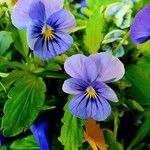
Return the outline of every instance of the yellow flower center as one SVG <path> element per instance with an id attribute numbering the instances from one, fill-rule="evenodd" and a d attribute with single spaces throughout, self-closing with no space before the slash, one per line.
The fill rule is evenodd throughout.
<path id="1" fill-rule="evenodd" d="M 91 87 L 91 86 L 87 88 L 86 91 L 87 96 L 90 97 L 95 98 L 97 94 L 96 93 L 96 92 L 93 87 Z"/>
<path id="2" fill-rule="evenodd" d="M 43 33 L 43 34 L 46 40 L 49 40 L 54 38 L 54 33 L 52 28 L 47 26 L 45 28 L 44 26 Z"/>

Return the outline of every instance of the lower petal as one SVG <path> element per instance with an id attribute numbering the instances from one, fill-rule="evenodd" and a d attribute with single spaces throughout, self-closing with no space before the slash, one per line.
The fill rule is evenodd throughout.
<path id="1" fill-rule="evenodd" d="M 94 110 L 93 108 L 93 112 L 91 118 L 92 118 L 98 121 L 103 121 L 107 119 L 107 118 L 111 113 L 111 108 L 109 103 L 104 99 L 100 97 L 98 97 L 96 101 L 95 99 L 95 102 L 92 103 L 94 109 L 95 108 Z"/>
<path id="2" fill-rule="evenodd" d="M 73 98 L 69 104 L 69 109 L 72 114 L 77 117 L 83 119 L 88 118 L 87 111 L 87 107 L 86 109 L 87 104 L 87 100 L 88 100 L 85 94 L 79 94 L 77 95 Z"/>

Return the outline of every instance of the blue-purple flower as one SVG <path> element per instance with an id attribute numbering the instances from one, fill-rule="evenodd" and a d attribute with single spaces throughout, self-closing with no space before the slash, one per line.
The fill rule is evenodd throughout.
<path id="1" fill-rule="evenodd" d="M 122 78 L 124 74 L 124 66 L 122 62 L 111 54 L 107 52 L 102 52 L 104 53 L 94 54 L 88 57 L 85 56 L 80 54 L 75 55 L 67 59 L 64 65 L 65 70 L 72 78 L 69 79 L 64 82 L 63 87 L 63 91 L 70 94 L 75 95 L 74 97 L 69 104 L 69 109 L 72 114 L 77 117 L 85 119 L 86 118 L 92 118 L 98 121 L 100 121 L 104 120 L 109 116 L 111 112 L 111 108 L 109 103 L 107 102 L 110 101 L 117 102 L 118 100 L 117 96 L 113 90 L 108 86 L 105 84 L 108 83 L 114 82 Z"/>
<path id="2" fill-rule="evenodd" d="M 48 136 L 48 124 L 43 118 L 43 120 L 41 119 L 39 120 L 30 127 L 30 129 L 32 132 L 38 144 L 39 144 L 40 150 L 50 150 L 50 143 L 49 139 L 50 140 Z"/>
<path id="3" fill-rule="evenodd" d="M 19 0 L 16 4 L 12 12 L 12 22 L 17 28 L 27 30 L 27 38 L 29 46 L 34 52 L 34 54 L 38 56 L 42 59 L 50 59 L 54 57 L 67 51 L 71 46 L 73 42 L 73 40 L 71 36 L 66 33 L 70 31 L 74 28 L 75 24 L 75 19 L 73 15 L 68 11 L 64 9 L 63 10 L 63 6 L 64 0 Z"/>
<path id="4" fill-rule="evenodd" d="M 143 9 L 139 11 L 135 17 L 131 26 L 130 33 L 131 40 L 136 44 L 141 44 L 145 42 L 150 39 L 150 5 L 147 6 L 143 8 Z"/>

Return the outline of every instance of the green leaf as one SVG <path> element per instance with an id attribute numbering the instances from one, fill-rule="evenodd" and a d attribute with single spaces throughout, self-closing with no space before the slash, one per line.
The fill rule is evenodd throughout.
<path id="1" fill-rule="evenodd" d="M 92 9 L 98 7 L 96 6 L 107 5 L 114 2 L 121 2 L 121 0 L 86 0 L 86 2 L 88 6 L 88 7 Z"/>
<path id="2" fill-rule="evenodd" d="M 145 120 L 145 121 L 142 125 L 137 132 L 135 137 L 131 143 L 130 144 L 127 150 L 130 150 L 137 144 L 147 135 L 149 134 L 150 130 L 150 119 L 149 119 Z"/>
<path id="3" fill-rule="evenodd" d="M 14 87 L 10 90 L 9 95 L 9 101 L 8 99 L 4 107 L 4 115 L 2 119 L 2 124 L 3 134 L 6 136 L 14 136 L 24 131 L 30 127 L 33 122 L 37 117 L 44 104 L 45 95 L 44 94 L 46 90 L 45 85 L 42 79 L 32 75 L 30 75 L 26 76 L 20 79 L 16 82 Z"/>
<path id="4" fill-rule="evenodd" d="M 115 138 L 112 132 L 108 130 L 104 130 L 104 134 L 106 143 L 108 146 L 107 150 L 123 150 L 123 148 L 121 144 L 115 140 Z"/>
<path id="5" fill-rule="evenodd" d="M 14 43 L 14 45 L 17 50 L 20 54 L 26 58 L 27 58 L 29 50 L 28 43 L 27 45 L 27 40 L 26 31 L 22 30 L 19 30 L 15 29 L 13 33 Z"/>
<path id="6" fill-rule="evenodd" d="M 26 149 L 30 150 L 28 149 L 33 150 L 39 150 L 40 149 L 33 135 L 32 135 L 25 137 L 26 138 L 15 140 L 17 141 L 13 142 L 10 148 L 12 149 L 10 150 L 28 150 Z"/>
<path id="7" fill-rule="evenodd" d="M 7 89 L 16 81 L 22 77 L 26 74 L 28 73 L 19 70 L 15 70 L 10 73 L 9 74 L 7 77 L 2 79 L 1 81 L 2 85 L 6 88 L 4 89 Z M 0 91 L 3 90 L 3 87 L 0 86 Z"/>
<path id="8" fill-rule="evenodd" d="M 99 49 L 101 45 L 102 39 L 103 41 L 104 33 L 104 28 L 106 28 L 106 26 L 104 25 L 106 25 L 104 17 L 100 10 L 101 9 L 96 10 L 95 12 L 89 19 L 86 30 L 86 34 L 84 40 L 86 46 L 88 47 L 89 51 L 88 51 L 90 54 L 98 52 Z"/>
<path id="9" fill-rule="evenodd" d="M 149 68 L 145 68 L 143 64 L 142 66 L 140 65 L 131 65 L 127 67 L 126 72 L 126 77 L 132 85 L 131 88 L 128 88 L 128 94 L 131 96 L 140 103 L 140 104 L 145 105 L 145 104 L 150 105 L 150 96 L 149 92 L 150 86 L 150 73 L 147 72 L 149 71 L 144 71 L 148 69 Z"/>
<path id="10" fill-rule="evenodd" d="M 11 32 L 3 31 L 1 31 L 0 34 L 0 54 L 2 55 L 7 51 L 5 50 L 9 50 L 8 49 L 12 43 L 13 41 L 11 34 Z"/>
<path id="11" fill-rule="evenodd" d="M 63 125 L 61 129 L 61 134 L 59 138 L 60 142 L 64 145 L 64 149 L 67 150 L 77 150 L 80 146 L 81 148 L 83 137 L 83 124 L 82 120 L 79 119 L 75 117 L 69 112 L 68 107 L 68 103 L 67 103 L 64 108 L 65 114 L 64 112 L 64 116 L 62 120 Z"/>

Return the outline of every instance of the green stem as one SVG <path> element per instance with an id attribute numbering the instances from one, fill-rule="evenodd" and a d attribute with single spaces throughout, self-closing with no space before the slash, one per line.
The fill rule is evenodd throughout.
<path id="1" fill-rule="evenodd" d="M 115 139 L 117 139 L 118 125 L 118 111 L 116 109 L 114 112 L 114 135 Z"/>
<path id="2" fill-rule="evenodd" d="M 0 84 L 4 91 L 6 92 L 6 89 L 2 83 L 0 81 Z"/>
<path id="3" fill-rule="evenodd" d="M 130 31 L 128 31 L 120 42 L 117 47 L 113 52 L 114 57 L 115 56 L 119 50 L 120 48 L 128 37 L 129 37 Z"/>
<path id="4" fill-rule="evenodd" d="M 54 72 L 42 72 L 40 73 L 36 73 L 37 76 L 51 78 L 64 79 L 68 79 L 69 76 L 67 74 L 63 74 Z"/>

